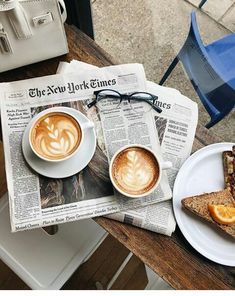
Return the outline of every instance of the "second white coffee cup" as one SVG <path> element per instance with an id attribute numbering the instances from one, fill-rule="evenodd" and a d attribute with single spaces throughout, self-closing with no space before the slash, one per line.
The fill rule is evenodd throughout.
<path id="1" fill-rule="evenodd" d="M 172 167 L 172 163 L 168 161 L 163 163 L 156 154 L 149 148 L 142 145 L 136 144 L 132 145 L 127 145 L 118 150 L 113 156 L 110 162 L 109 171 L 110 178 L 113 185 L 117 191 L 124 195 L 128 197 L 135 198 L 143 197 L 148 195 L 152 193 L 160 183 L 162 175 L 162 171 Z"/>

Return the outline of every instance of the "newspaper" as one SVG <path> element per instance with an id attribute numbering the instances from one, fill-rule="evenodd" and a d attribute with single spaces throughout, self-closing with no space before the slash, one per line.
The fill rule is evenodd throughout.
<path id="1" fill-rule="evenodd" d="M 160 86 L 148 80 L 146 86 L 148 92 L 158 96 L 159 105 L 164 111 L 160 114 L 153 111 L 151 115 L 153 116 L 154 126 L 159 137 L 163 159 L 171 161 L 173 165 L 172 168 L 167 171 L 169 183 L 172 190 L 177 173 L 184 162 L 189 156 L 191 152 L 198 120 L 198 108 L 196 103 L 184 96 L 176 89 Z M 132 210 L 124 211 L 106 215 L 106 217 L 113 219 L 139 227 L 170 236 L 175 229 L 176 223 L 174 217 L 171 201 L 165 201 Z M 74 60 L 69 63 L 61 62 L 58 68 L 58 72 L 63 73 L 74 72 L 81 73 L 90 69 L 97 69 L 97 66 Z M 135 139 L 136 144 L 140 139 Z"/>
<path id="2" fill-rule="evenodd" d="M 172 193 L 166 175 L 162 177 L 160 184 L 154 193 L 143 198 L 133 199 L 114 194 L 108 173 L 108 162 L 118 145 L 114 145 L 115 140 L 110 133 L 110 125 L 105 123 L 106 118 L 98 112 L 95 107 L 88 109 L 87 105 L 92 99 L 94 90 L 105 88 L 115 89 L 121 92 L 146 91 L 146 80 L 143 66 L 138 64 L 129 64 L 99 68 L 95 68 L 75 73 L 60 74 L 9 83 L 0 84 L 1 106 L 1 115 L 9 199 L 11 226 L 13 232 L 18 231 L 104 215 L 132 209 L 171 199 Z M 31 118 L 43 110 L 53 106 L 65 106 L 74 108 L 87 115 L 87 117 L 95 123 L 95 127 L 98 138 L 96 151 L 91 161 L 82 171 L 73 176 L 62 179 L 53 179 L 44 177 L 31 169 L 24 157 L 22 151 L 22 138 Z M 151 112 L 145 114 L 140 112 L 138 117 L 138 123 L 145 133 L 146 144 L 154 150 L 160 156 L 161 151 L 156 128 L 156 121 Z M 121 143 L 134 142 L 138 139 L 134 138 L 130 141 L 129 136 L 136 133 L 135 127 L 137 122 L 132 116 L 126 116 L 125 112 L 121 109 L 117 117 L 124 122 L 123 130 L 128 129 L 129 133 L 120 132 L 119 139 Z M 145 103 L 138 102 L 140 110 L 145 108 Z M 31 150 L 32 158 L 36 157 Z M 50 165 L 45 162 L 45 166 Z"/>

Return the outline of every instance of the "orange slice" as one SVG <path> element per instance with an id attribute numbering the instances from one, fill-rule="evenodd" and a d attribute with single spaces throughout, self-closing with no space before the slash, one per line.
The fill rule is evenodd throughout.
<path id="1" fill-rule="evenodd" d="M 221 224 L 229 225 L 235 223 L 235 207 L 230 207 L 222 205 L 220 205 L 208 204 L 208 207 L 210 214 L 215 221 Z"/>

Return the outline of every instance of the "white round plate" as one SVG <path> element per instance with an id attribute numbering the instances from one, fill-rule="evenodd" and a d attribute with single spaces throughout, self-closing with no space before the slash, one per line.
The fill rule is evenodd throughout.
<path id="1" fill-rule="evenodd" d="M 179 171 L 179 172 L 175 181 L 173 193 L 173 207 L 176 220 L 179 227 L 184 236 L 187 240 L 198 252 L 214 262 L 229 266 L 235 266 L 235 240 L 219 230 L 217 230 L 209 223 L 201 219 L 195 215 L 183 209 L 180 201 L 185 197 L 197 195 L 209 192 L 222 190 L 224 186 L 223 164 L 222 159 L 222 151 L 231 150 L 234 143 L 217 143 L 205 147 L 192 154 L 185 162 Z"/>
<path id="2" fill-rule="evenodd" d="M 30 122 L 25 130 L 22 140 L 22 149 L 25 159 L 31 168 L 41 175 L 51 178 L 65 178 L 74 175 L 79 172 L 84 168 L 85 168 L 92 158 L 95 152 L 96 146 L 96 136 L 94 128 L 86 129 L 84 133 L 84 139 L 78 152 L 70 158 L 64 161 L 56 163 L 52 162 L 48 162 L 41 159 L 34 154 L 30 146 L 29 139 L 29 132 L 31 125 Z M 82 124 L 88 121 L 87 117 L 71 107 L 70 113 L 75 116 Z M 53 109 L 56 111 L 63 111 L 65 107 L 58 107 Z M 68 108 L 65 109 L 68 110 Z"/>

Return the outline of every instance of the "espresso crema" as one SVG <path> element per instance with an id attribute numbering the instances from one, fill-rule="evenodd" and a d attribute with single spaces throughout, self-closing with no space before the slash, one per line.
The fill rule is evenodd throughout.
<path id="1" fill-rule="evenodd" d="M 152 189 L 155 185 L 158 180 L 159 176 L 159 166 L 157 161 L 153 154 L 149 151 L 143 148 L 139 147 L 131 147 L 122 151 L 116 156 L 112 165 L 112 176 L 115 183 L 118 188 L 122 191 L 132 195 L 140 195 L 145 193 Z"/>
<path id="2" fill-rule="evenodd" d="M 78 147 L 80 145 L 82 134 L 80 126 L 76 120 L 71 116 L 65 113 L 61 112 L 53 112 L 45 115 L 38 119 L 31 131 L 31 143 L 34 149 L 38 154 L 44 158 L 51 160 L 59 160 L 67 157 L 75 151 Z"/>

